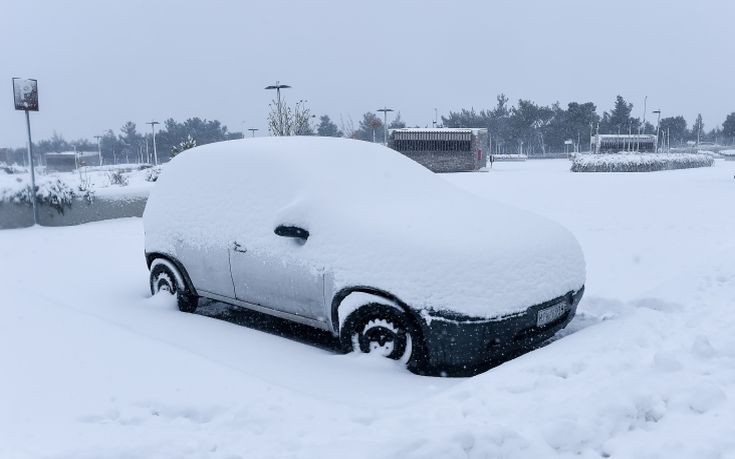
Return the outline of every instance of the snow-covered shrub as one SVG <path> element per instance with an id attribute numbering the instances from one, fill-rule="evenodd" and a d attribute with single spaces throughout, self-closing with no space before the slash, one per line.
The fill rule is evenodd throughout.
<path id="1" fill-rule="evenodd" d="M 572 161 L 571 171 L 576 172 L 645 172 L 702 167 L 708 167 L 714 165 L 714 159 L 712 155 L 706 154 L 678 153 L 621 153 L 615 154 L 577 154 Z"/>
<path id="2" fill-rule="evenodd" d="M 159 166 L 155 166 L 157 167 L 152 167 L 146 170 L 145 176 L 144 179 L 149 182 L 156 182 L 159 176 L 161 171 L 161 167 Z"/>
<path id="3" fill-rule="evenodd" d="M 735 150 L 722 150 L 718 153 L 727 160 L 735 160 Z"/>
<path id="4" fill-rule="evenodd" d="M 8 164 L 0 161 L 0 171 L 1 171 L 7 174 L 14 174 L 27 173 L 28 171 L 27 169 L 20 166 L 16 164 Z"/>
<path id="5" fill-rule="evenodd" d="M 107 175 L 110 183 L 110 184 L 115 185 L 124 186 L 128 186 L 128 178 L 120 169 L 110 171 Z"/>
<path id="6" fill-rule="evenodd" d="M 74 199 L 77 195 L 73 188 L 58 178 L 46 180 L 40 180 L 36 182 L 36 195 L 37 203 L 50 206 L 62 214 L 67 207 L 71 207 Z M 23 187 L 12 189 L 6 188 L 0 190 L 0 202 L 6 202 L 20 204 L 32 205 L 32 193 L 30 184 L 25 183 Z"/>

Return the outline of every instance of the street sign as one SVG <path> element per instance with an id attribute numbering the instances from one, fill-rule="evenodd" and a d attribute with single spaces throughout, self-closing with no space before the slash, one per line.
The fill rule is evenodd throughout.
<path id="1" fill-rule="evenodd" d="M 15 107 L 16 110 L 29 111 L 39 111 L 38 97 L 37 81 L 36 79 L 12 78 Z"/>

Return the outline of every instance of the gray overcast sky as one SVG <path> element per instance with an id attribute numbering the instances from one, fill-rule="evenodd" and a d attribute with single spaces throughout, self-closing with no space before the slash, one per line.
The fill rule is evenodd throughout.
<path id="1" fill-rule="evenodd" d="M 0 91 L 0 146 L 23 146 L 25 137 L 23 113 L 13 111 L 11 76 L 38 78 L 41 111 L 31 116 L 35 139 L 47 138 L 55 130 L 68 139 L 87 138 L 132 120 L 144 131 L 146 120 L 197 116 L 223 121 L 233 132 L 256 126 L 263 135 L 270 94 L 262 88 L 278 80 L 294 87 L 284 93 L 290 102 L 306 98 L 315 114 L 328 114 L 339 124 L 340 115 L 358 122 L 361 114 L 386 104 L 399 110 L 408 125 L 430 125 L 435 106 L 441 114 L 464 107 L 486 108 L 494 105 L 497 93 L 504 92 L 512 101 L 525 97 L 542 104 L 593 101 L 601 112 L 610 108 L 617 93 L 635 104 L 634 115 L 641 116 L 643 96 L 648 95 L 649 111 L 660 107 L 664 115 L 683 114 L 691 124 L 698 111 L 703 114 L 706 130 L 722 123 L 726 114 L 735 110 L 735 4 L 732 0 L 666 1 L 618 0 L 613 2 L 533 0 L 499 1 L 226 1 L 110 1 L 4 0 L 2 6 L 0 81 L 6 80 L 6 90 Z"/>

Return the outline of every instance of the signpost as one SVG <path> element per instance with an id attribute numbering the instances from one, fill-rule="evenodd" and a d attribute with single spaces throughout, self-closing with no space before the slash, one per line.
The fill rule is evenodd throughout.
<path id="1" fill-rule="evenodd" d="M 32 140 L 31 133 L 29 111 L 39 111 L 38 97 L 37 80 L 33 79 L 12 78 L 15 108 L 16 110 L 20 110 L 25 112 L 27 128 L 28 144 L 28 153 L 31 177 L 31 200 L 32 204 L 34 225 L 38 224 L 38 215 L 36 199 L 36 190 Z"/>

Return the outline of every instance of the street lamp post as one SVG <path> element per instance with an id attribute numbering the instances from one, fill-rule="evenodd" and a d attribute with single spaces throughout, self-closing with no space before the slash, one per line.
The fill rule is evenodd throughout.
<path id="1" fill-rule="evenodd" d="M 387 113 L 389 112 L 393 112 L 394 110 L 390 108 L 385 107 L 380 109 L 376 111 L 381 112 L 384 114 L 384 145 L 387 145 Z"/>
<path id="2" fill-rule="evenodd" d="M 154 166 L 158 166 L 157 148 L 155 136 L 155 125 L 160 124 L 159 122 L 155 121 L 145 123 L 151 125 L 152 133 L 153 152 L 154 154 Z"/>
<path id="3" fill-rule="evenodd" d="M 101 144 L 101 140 L 102 136 L 99 135 L 95 135 L 94 138 L 97 139 L 98 149 L 98 154 L 99 166 L 102 166 Z"/>
<path id="4" fill-rule="evenodd" d="M 657 122 L 656 133 L 657 145 L 656 150 L 658 153 L 659 149 L 658 146 L 660 131 L 660 123 L 661 111 L 662 110 L 658 109 L 652 112 L 653 114 L 657 114 Z"/>
<path id="5" fill-rule="evenodd" d="M 255 138 L 255 132 L 259 130 L 258 128 L 250 128 L 248 129 L 251 133 L 251 137 Z"/>
<path id="6" fill-rule="evenodd" d="M 276 84 L 265 87 L 266 90 L 271 90 L 275 89 L 277 94 L 277 105 L 278 121 L 278 125 L 279 133 L 276 135 L 283 135 L 283 123 L 281 105 L 281 101 L 280 90 L 285 89 L 292 88 L 288 85 L 282 84 L 278 81 L 276 81 Z"/>

